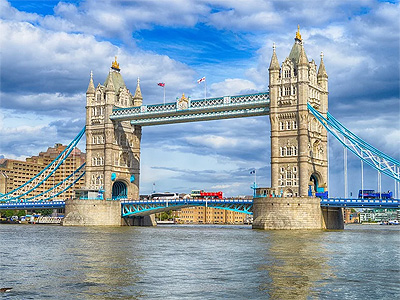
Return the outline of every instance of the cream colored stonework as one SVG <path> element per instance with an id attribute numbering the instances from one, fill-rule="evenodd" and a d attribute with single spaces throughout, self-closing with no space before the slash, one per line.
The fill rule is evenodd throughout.
<path id="1" fill-rule="evenodd" d="M 105 83 L 94 88 L 92 77 L 86 95 L 86 150 L 87 154 L 86 163 L 86 173 L 85 177 L 87 189 L 104 189 L 104 199 L 108 199 L 112 198 L 112 191 L 114 183 L 119 181 L 124 183 L 127 187 L 127 197 L 130 199 L 139 199 L 140 152 L 140 144 L 142 131 L 140 126 L 131 126 L 130 121 L 125 121 L 121 122 L 111 121 L 109 117 L 112 113 L 113 108 L 123 108 L 135 106 L 140 106 L 142 103 L 142 98 L 140 90 L 139 79 L 135 95 L 132 95 L 126 86 L 119 70 L 111 68 Z M 115 173 L 116 177 L 112 180 L 112 173 Z M 131 182 L 132 174 L 135 179 Z"/>

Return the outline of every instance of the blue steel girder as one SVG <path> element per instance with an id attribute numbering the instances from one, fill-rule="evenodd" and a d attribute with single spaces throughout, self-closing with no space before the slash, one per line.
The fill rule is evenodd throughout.
<path id="1" fill-rule="evenodd" d="M 176 103 L 172 103 L 149 105 L 143 105 L 139 107 L 123 108 L 114 108 L 110 120 L 120 121 L 131 121 L 132 125 L 146 126 L 167 124 L 188 122 L 245 117 L 265 115 L 269 115 L 269 107 L 270 101 L 268 92 L 236 96 L 229 96 L 196 100 L 189 101 L 187 109 L 179 109 Z"/>
<path id="2" fill-rule="evenodd" d="M 48 201 L 44 202 L 38 201 L 33 201 L 29 202 L 12 202 L 0 203 L 0 210 L 23 209 L 45 209 L 60 208 L 64 208 L 65 206 L 65 202 L 63 201 Z"/>
<path id="3" fill-rule="evenodd" d="M 400 199 L 360 199 L 338 198 L 329 198 L 327 199 L 322 199 L 320 203 L 321 207 L 332 207 L 355 208 L 385 208 L 400 209 Z"/>
<path id="4" fill-rule="evenodd" d="M 248 214 L 252 214 L 253 200 L 241 200 L 243 199 L 235 200 L 227 199 L 219 200 L 207 200 L 203 199 L 193 200 L 182 200 L 178 199 L 176 200 L 167 200 L 145 201 L 121 201 L 121 211 L 122 217 L 126 217 L 143 216 L 166 211 L 173 210 L 179 210 L 187 207 L 204 206 L 239 212 Z"/>
<path id="5" fill-rule="evenodd" d="M 345 127 L 328 112 L 326 117 L 319 112 L 308 103 L 308 108 L 310 111 L 323 126 L 345 147 L 367 164 L 384 174 L 400 182 L 400 162 L 397 160 L 385 154 L 361 139 Z"/>

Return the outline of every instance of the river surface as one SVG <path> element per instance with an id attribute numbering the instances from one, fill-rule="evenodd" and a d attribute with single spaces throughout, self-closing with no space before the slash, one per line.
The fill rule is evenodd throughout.
<path id="1" fill-rule="evenodd" d="M 342 231 L 266 231 L 252 230 L 250 226 L 211 226 L 203 225 L 193 226 L 185 225 L 149 227 L 66 227 L 50 225 L 0 225 L 0 287 L 13 287 L 10 292 L 0 294 L 0 299 L 197 299 L 394 299 L 400 299 L 400 226 L 358 225 L 349 225 Z"/>

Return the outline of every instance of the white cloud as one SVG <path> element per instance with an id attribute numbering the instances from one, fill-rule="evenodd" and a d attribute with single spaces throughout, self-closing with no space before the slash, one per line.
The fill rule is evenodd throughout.
<path id="1" fill-rule="evenodd" d="M 215 83 L 211 85 L 211 92 L 216 95 L 235 95 L 248 91 L 253 91 L 257 90 L 257 86 L 252 82 L 248 80 L 244 79 L 232 78 L 234 79 L 228 78 L 230 79 L 226 79 L 222 82 Z"/>

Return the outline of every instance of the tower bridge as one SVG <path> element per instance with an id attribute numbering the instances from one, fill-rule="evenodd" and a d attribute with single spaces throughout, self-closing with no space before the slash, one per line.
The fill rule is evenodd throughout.
<path id="1" fill-rule="evenodd" d="M 271 185 L 264 197 L 255 197 L 251 204 L 247 203 L 247 211 L 254 214 L 253 228 L 268 229 L 313 229 L 324 228 L 339 229 L 343 228 L 343 219 L 341 207 L 353 204 L 344 200 L 339 202 L 331 199 L 322 201 L 314 195 L 318 193 L 325 195 L 328 191 L 328 155 L 327 132 L 329 131 L 354 153 L 373 167 L 399 181 L 400 163 L 382 153 L 358 138 L 344 127 L 328 113 L 328 77 L 325 67 L 322 53 L 318 65 L 307 57 L 301 36 L 298 29 L 291 51 L 282 64 L 279 63 L 276 49 L 274 44 L 269 69 L 269 91 L 253 94 L 193 100 L 184 95 L 171 103 L 144 105 L 139 78 L 133 95 L 126 86 L 117 59 L 113 62 L 105 82 L 95 87 L 91 74 L 86 96 L 86 147 L 85 188 L 79 191 L 84 198 L 102 192 L 102 199 L 132 199 L 133 202 L 122 204 L 122 212 L 124 216 L 142 215 L 147 212 L 165 209 L 168 204 L 163 207 L 135 202 L 139 197 L 140 163 L 140 145 L 143 126 L 147 126 L 269 115 L 271 127 Z M 117 201 L 73 199 L 66 202 L 66 217 L 63 224 L 70 225 L 120 225 L 121 203 Z M 102 218 L 98 222 L 92 215 L 101 214 Z M 377 202 L 370 205 L 382 205 Z"/>

